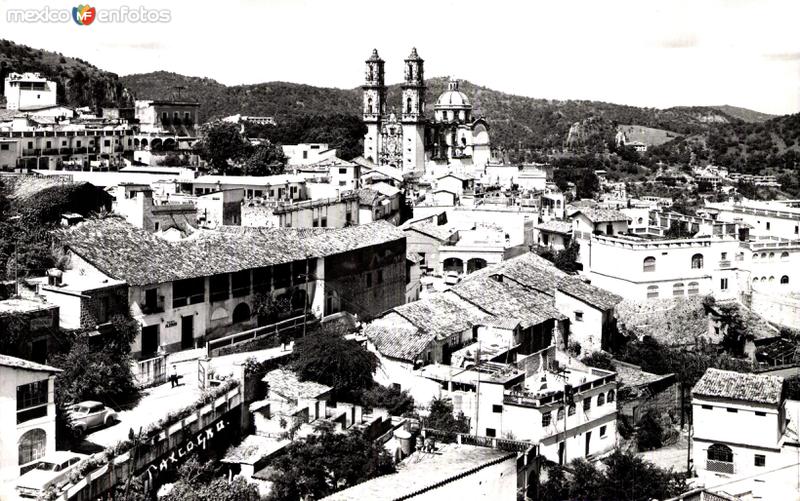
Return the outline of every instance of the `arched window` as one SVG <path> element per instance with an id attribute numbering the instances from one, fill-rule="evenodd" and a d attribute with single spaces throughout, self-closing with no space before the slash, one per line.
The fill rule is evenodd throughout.
<path id="1" fill-rule="evenodd" d="M 762 283 L 766 281 L 766 277 L 764 276 L 763 275 L 760 279 L 760 280 Z"/>
<path id="2" fill-rule="evenodd" d="M 646 272 L 654 272 L 656 268 L 656 258 L 651 256 L 649 256 L 644 259 L 643 264 L 643 271 Z"/>
<path id="3" fill-rule="evenodd" d="M 373 108 L 373 101 L 371 97 L 369 98 L 368 99 L 367 108 L 367 112 L 368 114 L 372 114 L 374 113 Z"/>
<path id="4" fill-rule="evenodd" d="M 557 413 L 557 418 L 559 421 L 564 419 L 565 415 L 564 409 L 563 407 L 559 409 Z"/>
<path id="5" fill-rule="evenodd" d="M 614 390 L 610 390 L 607 395 L 607 402 L 610 403 L 614 402 L 615 398 L 615 392 Z"/>
<path id="6" fill-rule="evenodd" d="M 41 458 L 45 455 L 46 443 L 46 431 L 37 428 L 28 431 L 19 439 L 18 446 L 18 464 L 23 465 L 37 460 Z"/>
<path id="7" fill-rule="evenodd" d="M 576 412 L 576 406 L 573 402 L 573 404 L 570 404 L 568 408 L 568 415 L 571 416 L 575 414 Z"/>
<path id="8" fill-rule="evenodd" d="M 763 252 L 760 254 L 760 258 L 762 259 L 766 259 L 767 255 L 765 252 Z"/>
<path id="9" fill-rule="evenodd" d="M 688 287 L 688 295 L 691 295 L 690 296 L 699 294 L 699 283 L 697 282 L 689 282 Z"/>
<path id="10" fill-rule="evenodd" d="M 773 253 L 775 252 L 771 252 L 768 254 L 768 258 L 771 260 L 774 259 L 775 254 Z"/>
<path id="11" fill-rule="evenodd" d="M 723 444 L 719 444 L 715 443 L 710 446 L 707 451 L 707 459 L 714 461 L 717 461 L 731 463 L 733 462 L 733 454 L 731 448 Z"/>
<path id="12" fill-rule="evenodd" d="M 789 282 L 789 278 L 787 275 L 783 275 L 780 280 L 780 284 L 788 284 Z"/>
<path id="13" fill-rule="evenodd" d="M 600 406 L 604 405 L 605 403 L 605 395 L 602 393 L 598 395 L 597 401 L 597 405 Z"/>
<path id="14" fill-rule="evenodd" d="M 752 257 L 753 262 L 754 261 L 757 261 L 759 257 L 758 253 L 754 253 Z"/>
<path id="15" fill-rule="evenodd" d="M 412 114 L 412 100 L 409 96 L 409 98 L 407 98 L 407 110 L 406 112 L 410 114 L 411 112 Z"/>
<path id="16" fill-rule="evenodd" d="M 703 255 L 701 254 L 696 254 L 692 256 L 691 261 L 691 268 L 694 269 L 702 269 L 703 267 Z"/>
<path id="17" fill-rule="evenodd" d="M 754 278 L 753 277 L 752 282 L 754 285 L 758 283 L 758 278 L 756 278 L 758 277 Z"/>
<path id="18" fill-rule="evenodd" d="M 684 294 L 684 284 L 681 282 L 673 284 L 673 296 L 683 296 Z"/>
<path id="19" fill-rule="evenodd" d="M 780 258 L 781 261 L 788 261 L 789 259 L 789 253 L 787 252 L 782 252 Z"/>
<path id="20" fill-rule="evenodd" d="M 640 224 L 644 223 L 643 222 L 643 218 L 641 217 L 640 217 L 637 219 L 637 223 Z"/>
<path id="21" fill-rule="evenodd" d="M 659 296 L 659 290 L 658 286 L 654 285 L 652 285 L 647 287 L 647 297 L 648 299 L 653 298 L 658 298 Z"/>
<path id="22" fill-rule="evenodd" d="M 768 281 L 770 282 L 768 283 L 774 283 L 775 278 L 774 276 L 770 276 Z"/>
<path id="23" fill-rule="evenodd" d="M 233 323 L 237 323 L 246 321 L 250 319 L 251 315 L 251 311 L 249 306 L 245 303 L 241 303 L 236 306 L 233 312 Z"/>

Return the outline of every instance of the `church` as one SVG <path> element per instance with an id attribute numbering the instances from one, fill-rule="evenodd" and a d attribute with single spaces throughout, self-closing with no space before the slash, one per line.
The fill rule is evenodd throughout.
<path id="1" fill-rule="evenodd" d="M 376 164 L 396 167 L 404 172 L 437 178 L 450 172 L 469 174 L 479 178 L 483 173 L 491 155 L 488 123 L 482 118 L 474 119 L 472 105 L 467 95 L 459 90 L 458 80 L 451 80 L 446 91 L 438 98 L 434 106 L 433 121 L 426 117 L 426 87 L 424 79 L 424 62 L 414 47 L 405 62 L 399 115 L 395 107 L 387 108 L 387 89 L 384 78 L 384 62 L 375 49 L 366 61 L 366 78 L 363 87 L 363 119 L 367 127 L 367 132 L 364 138 L 364 158 Z"/>

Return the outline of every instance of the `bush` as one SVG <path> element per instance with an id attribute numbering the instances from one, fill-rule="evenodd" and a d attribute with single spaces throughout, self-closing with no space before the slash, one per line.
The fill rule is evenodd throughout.
<path id="1" fill-rule="evenodd" d="M 612 357 L 607 353 L 598 351 L 592 353 L 581 360 L 582 363 L 595 368 L 602 369 L 600 370 L 617 371 L 612 363 Z"/>
<path id="2" fill-rule="evenodd" d="M 652 412 L 648 412 L 640 421 L 636 434 L 637 446 L 640 451 L 644 451 L 657 449 L 663 446 L 664 431 L 662 426 L 657 417 Z"/>
<path id="3" fill-rule="evenodd" d="M 396 416 L 405 415 L 414 411 L 414 399 L 407 392 L 391 387 L 386 387 L 376 383 L 373 387 L 366 391 L 361 396 L 361 405 L 368 408 L 385 408 L 392 415 Z"/>

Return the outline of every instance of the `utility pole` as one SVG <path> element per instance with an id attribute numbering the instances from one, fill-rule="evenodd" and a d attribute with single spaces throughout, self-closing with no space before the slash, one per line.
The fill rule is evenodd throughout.
<path id="1" fill-rule="evenodd" d="M 309 298 L 308 295 L 308 282 L 310 278 L 309 275 L 308 261 L 309 261 L 308 255 L 306 255 L 305 264 L 305 268 L 304 297 L 303 320 L 303 337 L 307 336 L 306 335 L 307 319 L 307 307 Z"/>
<path id="2" fill-rule="evenodd" d="M 19 297 L 19 290 L 18 267 L 18 241 L 15 235 L 14 252 L 14 270 L 15 292 L 15 296 Z"/>

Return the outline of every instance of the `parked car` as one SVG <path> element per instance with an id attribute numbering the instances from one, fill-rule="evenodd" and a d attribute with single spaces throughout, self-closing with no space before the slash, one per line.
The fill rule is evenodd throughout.
<path id="1" fill-rule="evenodd" d="M 88 430 L 99 427 L 116 423 L 118 419 L 117 413 L 100 402 L 94 401 L 86 401 L 70 406 L 67 414 L 69 422 L 75 436 L 80 437 L 84 435 Z"/>
<path id="2" fill-rule="evenodd" d="M 21 497 L 26 497 L 37 498 L 46 490 L 50 487 L 59 485 L 66 482 L 68 472 L 75 467 L 75 465 L 89 456 L 68 451 L 55 451 L 55 452 L 43 458 L 30 470 L 18 478 L 16 489 Z"/>
<path id="3" fill-rule="evenodd" d="M 460 280 L 460 275 L 456 272 L 454 271 L 450 271 L 445 273 L 445 277 L 444 282 L 447 285 L 453 285 L 457 284 Z"/>

